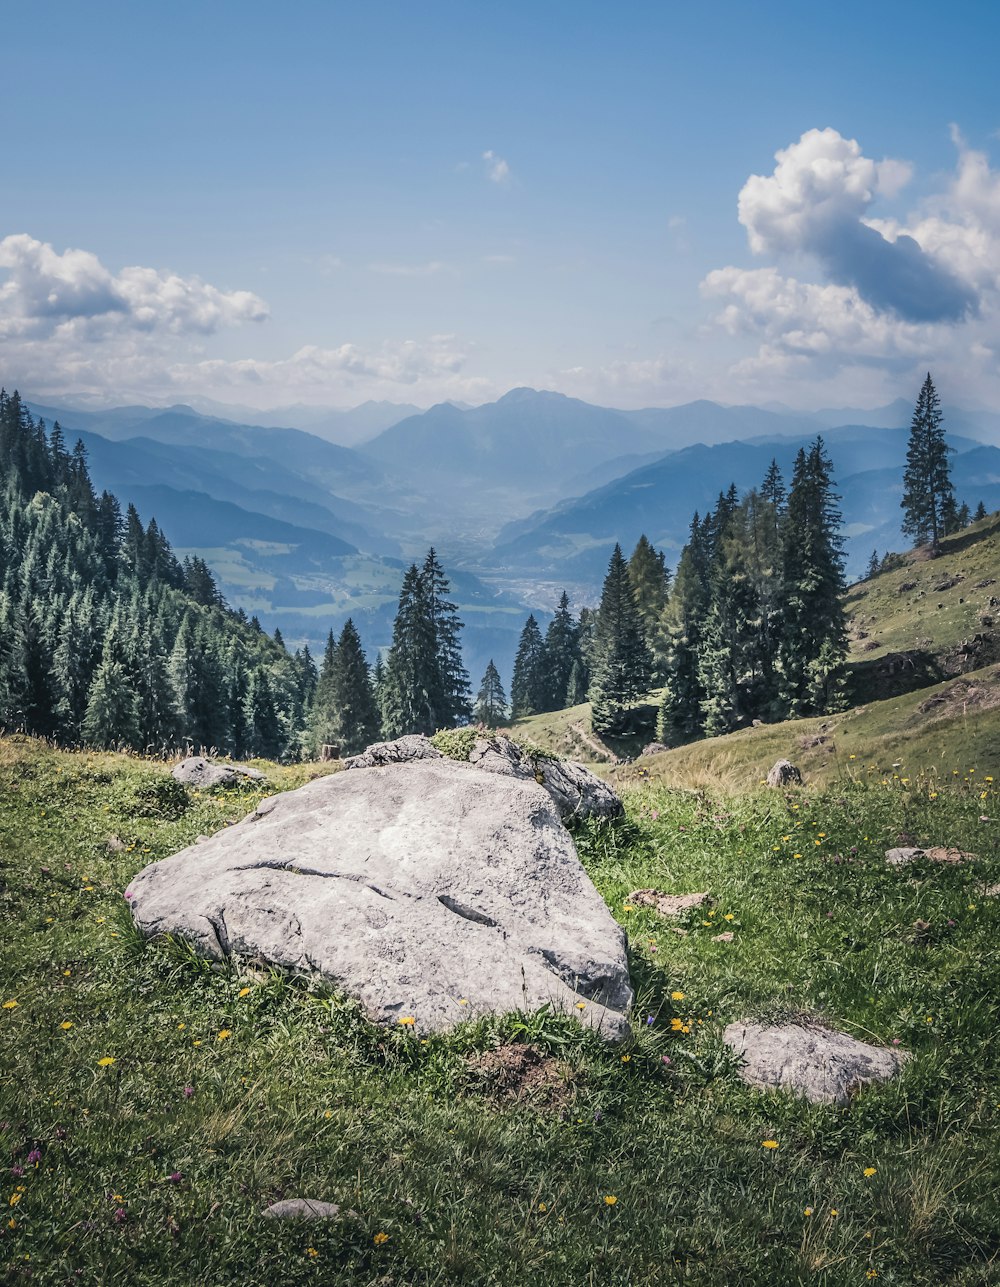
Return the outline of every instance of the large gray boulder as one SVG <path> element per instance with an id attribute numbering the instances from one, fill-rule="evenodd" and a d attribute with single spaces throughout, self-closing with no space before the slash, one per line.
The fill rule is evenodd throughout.
<path id="1" fill-rule="evenodd" d="M 888 1080 L 898 1073 L 910 1054 L 900 1050 L 869 1045 L 841 1032 L 816 1024 L 793 1023 L 765 1025 L 745 1020 L 729 1024 L 723 1034 L 723 1041 L 744 1059 L 738 1075 L 749 1085 L 762 1089 L 782 1089 L 805 1098 L 813 1103 L 847 1104 L 864 1085 Z"/>
<path id="2" fill-rule="evenodd" d="M 141 871 L 126 892 L 136 924 L 148 935 L 169 934 L 184 938 L 205 958 L 255 958 L 296 973 L 318 976 L 360 1000 L 373 1020 L 387 1024 L 410 1020 L 417 1031 L 444 1029 L 476 1015 L 534 1009 L 548 1003 L 613 1039 L 625 1036 L 632 995 L 623 935 L 580 863 L 571 838 L 541 786 L 445 759 L 429 759 L 322 777 L 295 791 L 266 799 L 242 822 Z"/>
<path id="3" fill-rule="evenodd" d="M 623 804 L 614 789 L 581 765 L 533 753 L 502 736 L 484 737 L 475 741 L 470 751 L 468 763 L 481 771 L 538 783 L 547 791 L 563 820 L 593 816 L 612 818 L 623 816 Z M 377 743 L 345 762 L 345 769 L 367 768 L 396 763 L 409 763 L 416 760 L 445 758 L 424 735 L 408 735 L 391 742 Z"/>
<path id="4" fill-rule="evenodd" d="M 265 774 L 249 766 L 233 763 L 215 763 L 202 756 L 190 756 L 179 763 L 171 770 L 173 778 L 185 785 L 200 789 L 207 789 L 222 785 L 240 785 L 247 786 L 266 781 Z"/>

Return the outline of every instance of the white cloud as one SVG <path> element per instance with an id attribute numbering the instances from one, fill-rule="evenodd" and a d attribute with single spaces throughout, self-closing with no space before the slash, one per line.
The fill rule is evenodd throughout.
<path id="1" fill-rule="evenodd" d="M 755 337 L 758 350 L 730 367 L 730 381 L 746 390 L 760 390 L 769 378 L 773 397 L 782 378 L 817 384 L 864 370 L 901 375 L 932 367 L 965 376 L 980 390 L 997 387 L 994 350 L 1000 303 L 1000 179 L 983 153 L 969 150 L 960 140 L 956 172 L 944 192 L 924 201 L 905 218 L 880 218 L 872 211 L 880 197 L 897 196 L 911 176 L 909 164 L 866 159 L 858 143 L 828 129 L 807 131 L 798 142 L 777 153 L 774 174 L 749 178 L 739 196 L 739 218 L 747 229 L 751 251 L 774 261 L 771 266 L 751 270 L 732 266 L 710 272 L 701 284 L 705 298 L 724 301 L 714 323 L 736 338 Z"/>
<path id="2" fill-rule="evenodd" d="M 492 150 L 482 152 L 482 158 L 487 164 L 487 175 L 492 182 L 499 184 L 504 184 L 510 179 L 511 175 L 510 167 L 507 161 L 499 156 Z"/>
<path id="3" fill-rule="evenodd" d="M 0 239 L 0 275 L 7 275 L 0 285 L 0 337 L 42 337 L 67 329 L 78 335 L 162 331 L 177 334 L 210 334 L 225 326 L 246 321 L 262 321 L 269 315 L 262 299 L 248 291 L 223 291 L 198 279 L 142 267 L 126 267 L 115 275 L 92 253 L 72 248 L 61 253 L 24 233 Z"/>

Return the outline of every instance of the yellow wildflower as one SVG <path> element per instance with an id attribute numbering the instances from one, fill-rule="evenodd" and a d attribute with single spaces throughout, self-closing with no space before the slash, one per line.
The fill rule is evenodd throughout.
<path id="1" fill-rule="evenodd" d="M 399 1018 L 398 1023 L 403 1026 L 415 1026 L 415 1018 L 412 1016 L 403 1016 Z"/>
<path id="2" fill-rule="evenodd" d="M 231 1036 L 231 1030 L 227 1029 L 223 1029 L 218 1032 L 217 1037 L 217 1041 L 221 1042 L 225 1040 Z"/>
<path id="3" fill-rule="evenodd" d="M 877 1169 L 874 1166 L 870 1166 L 863 1169 L 863 1174 L 865 1178 L 870 1178 L 877 1173 Z"/>
<path id="4" fill-rule="evenodd" d="M 603 1200 L 605 1205 L 610 1207 L 615 1205 L 618 1199 L 616 1195 L 611 1194 L 605 1195 Z"/>
<path id="5" fill-rule="evenodd" d="M 685 993 L 682 991 L 676 990 L 671 993 L 671 999 L 675 1001 L 680 1001 L 685 999 Z"/>
<path id="6" fill-rule="evenodd" d="M 115 1058 L 110 1056 L 105 1056 L 98 1060 L 98 1067 L 109 1067 L 115 1062 Z"/>
<path id="7" fill-rule="evenodd" d="M 59 1025 L 62 1030 L 67 1031 L 71 1029 L 74 1026 L 72 1021 L 66 1020 Z"/>
<path id="8" fill-rule="evenodd" d="M 769 1150 L 775 1150 L 780 1146 L 777 1140 L 770 1139 L 762 1141 L 762 1147 Z"/>
<path id="9" fill-rule="evenodd" d="M 378 1246 L 382 1245 L 389 1240 L 389 1235 L 384 1232 L 379 1232 L 374 1235 L 373 1240 L 374 1245 Z"/>

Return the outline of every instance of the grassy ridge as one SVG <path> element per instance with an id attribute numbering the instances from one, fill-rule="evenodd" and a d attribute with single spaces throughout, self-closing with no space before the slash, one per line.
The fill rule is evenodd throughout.
<path id="1" fill-rule="evenodd" d="M 577 843 L 592 878 L 629 933 L 637 995 L 634 1043 L 611 1049 L 570 1021 L 543 1014 L 479 1023 L 424 1041 L 406 1029 L 377 1030 L 346 999 L 260 971 L 210 970 L 177 946 L 147 945 L 133 933 L 121 892 L 141 865 L 241 816 L 259 796 L 180 792 L 163 768 L 123 757 L 64 754 L 26 741 L 0 742 L 0 995 L 0 1144 L 3 1172 L 0 1275 L 4 1282 L 143 1284 L 442 1284 L 865 1283 L 986 1284 L 1000 1253 L 997 1050 L 1000 968 L 994 952 L 1000 909 L 980 888 L 1000 878 L 989 764 L 961 762 L 958 779 L 942 789 L 917 776 L 838 783 L 835 791 L 717 797 L 640 782 L 627 794 L 628 821 L 581 830 Z M 790 1011 L 825 1014 L 848 1031 L 915 1052 L 904 1077 L 841 1110 L 753 1092 L 739 1083 L 719 1038 L 732 1018 Z M 547 1095 L 497 1100 L 477 1070 L 476 1056 L 513 1040 L 528 1041 L 551 1063 Z M 961 846 L 981 855 L 972 866 L 894 870 L 881 856 L 900 836 Z M 674 925 L 626 902 L 630 890 L 647 884 L 678 892 L 711 890 L 715 904 Z M 273 1198 L 298 1194 L 339 1202 L 358 1214 L 333 1224 L 272 1224 L 257 1214 Z M 311 771 L 268 768 L 278 788 L 295 785 Z"/>

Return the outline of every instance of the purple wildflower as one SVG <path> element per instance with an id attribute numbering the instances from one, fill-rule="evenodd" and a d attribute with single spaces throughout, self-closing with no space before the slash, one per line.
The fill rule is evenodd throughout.
<path id="1" fill-rule="evenodd" d="M 194 1089 L 191 1085 L 186 1085 L 183 1089 L 183 1095 L 185 1099 L 191 1098 L 194 1094 Z"/>
<path id="2" fill-rule="evenodd" d="M 26 1161 L 28 1165 L 40 1163 L 42 1155 L 39 1149 L 35 1148 L 27 1155 Z"/>

